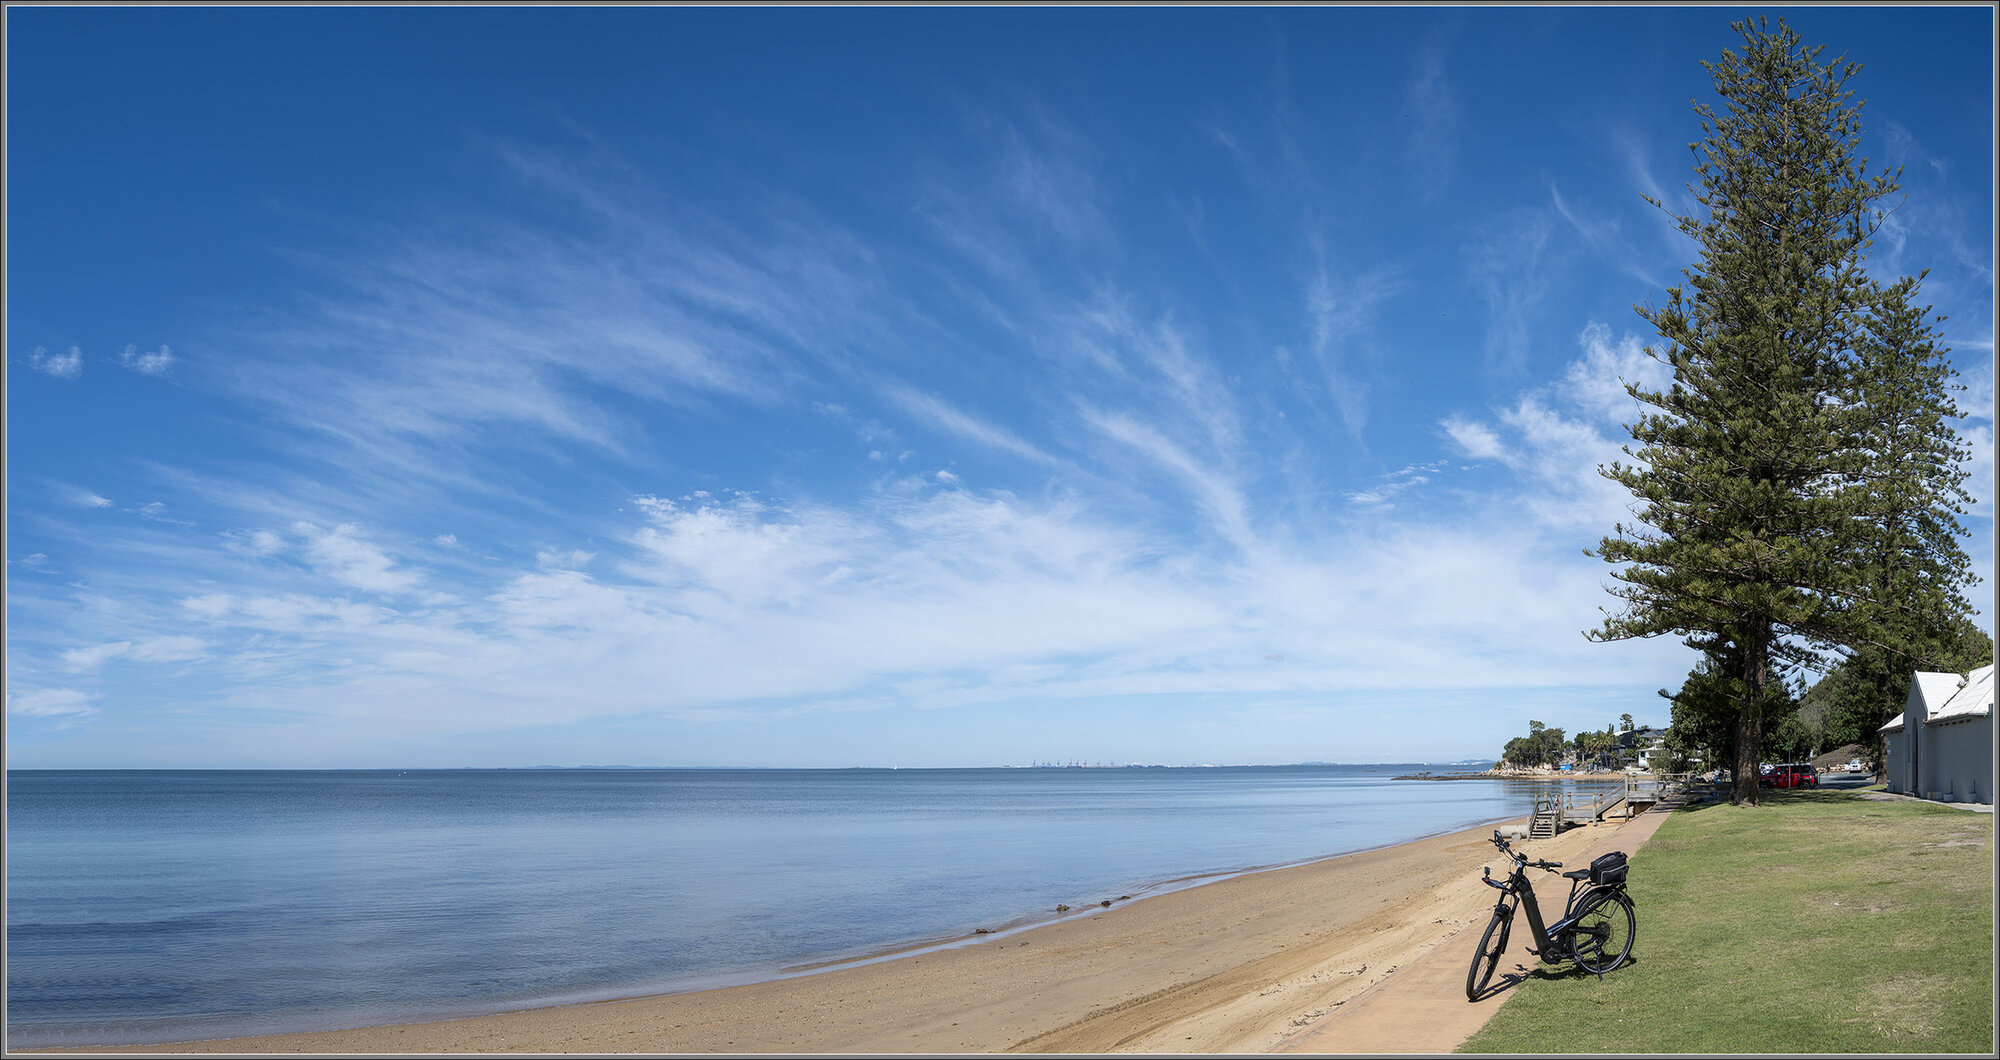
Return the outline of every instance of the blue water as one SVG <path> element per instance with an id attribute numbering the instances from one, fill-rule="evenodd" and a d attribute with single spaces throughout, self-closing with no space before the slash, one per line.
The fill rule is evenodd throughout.
<path id="1" fill-rule="evenodd" d="M 864 956 L 914 942 L 940 942 L 1053 918 L 1058 903 L 1080 908 L 1237 872 L 1378 847 L 1529 813 L 1536 786 L 1502 781 L 1411 782 L 1391 778 L 1420 766 L 1302 766 L 1183 769 L 260 771 L 10 771 L 7 795 L 7 1024 L 13 1046 L 135 1044 L 434 1018 L 773 978 L 811 962 Z"/>

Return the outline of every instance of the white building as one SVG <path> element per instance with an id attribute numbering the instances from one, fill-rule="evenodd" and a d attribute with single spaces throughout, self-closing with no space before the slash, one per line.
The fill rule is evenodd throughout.
<path id="1" fill-rule="evenodd" d="M 1965 675 L 1915 672 L 1903 714 L 1881 727 L 1886 749 L 1885 784 L 1890 791 L 1945 801 L 1992 803 L 1994 782 L 1992 710 L 1994 702 L 1994 666 L 1989 665 Z"/>

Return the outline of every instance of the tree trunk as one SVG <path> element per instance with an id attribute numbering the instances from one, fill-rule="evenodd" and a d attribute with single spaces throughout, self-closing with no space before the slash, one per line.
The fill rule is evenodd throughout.
<path id="1" fill-rule="evenodd" d="M 1735 806 L 1761 806 L 1759 762 L 1760 754 L 1762 717 L 1749 709 L 1738 713 L 1735 724 L 1735 749 L 1731 801 Z"/>
<path id="2" fill-rule="evenodd" d="M 1733 805 L 1757 807 L 1761 805 L 1760 774 L 1758 768 L 1761 751 L 1762 711 L 1768 697 L 1769 669 L 1767 658 L 1770 640 L 1769 625 L 1755 624 L 1740 641 L 1742 666 L 1741 678 L 1743 690 L 1739 699 L 1735 728 L 1734 774 L 1731 799 Z"/>

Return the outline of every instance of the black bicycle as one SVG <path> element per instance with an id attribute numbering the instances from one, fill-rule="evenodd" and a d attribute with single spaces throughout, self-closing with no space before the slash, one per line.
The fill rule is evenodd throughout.
<path id="1" fill-rule="evenodd" d="M 1572 960 L 1585 971 L 1600 976 L 1622 965 L 1629 958 L 1637 928 L 1633 902 L 1624 890 L 1628 866 L 1626 854 L 1616 851 L 1595 859 L 1589 868 L 1561 874 L 1572 881 L 1563 919 L 1546 928 L 1526 870 L 1533 867 L 1555 872 L 1562 864 L 1543 860 L 1530 862 L 1496 831 L 1491 842 L 1514 861 L 1514 868 L 1504 883 L 1493 879 L 1487 867 L 1483 883 L 1502 891 L 1467 976 L 1468 1000 L 1477 1001 L 1485 991 L 1506 948 L 1516 907 L 1524 906 L 1537 948 L 1530 949 L 1544 964 Z"/>

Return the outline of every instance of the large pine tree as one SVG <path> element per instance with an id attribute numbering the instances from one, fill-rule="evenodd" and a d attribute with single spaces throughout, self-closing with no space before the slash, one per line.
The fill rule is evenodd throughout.
<path id="1" fill-rule="evenodd" d="M 1844 650 L 1883 641 L 1882 618 L 1902 614 L 1909 631 L 1950 610 L 1965 577 L 1962 553 L 1953 558 L 1955 522 L 1931 518 L 1948 477 L 1912 475 L 1928 461 L 1956 462 L 1935 443 L 1942 424 L 1916 408 L 1937 392 L 1937 348 L 1907 305 L 1914 283 L 1884 287 L 1869 280 L 1863 265 L 1884 199 L 1898 189 L 1892 173 L 1869 174 L 1857 154 L 1859 105 L 1844 86 L 1860 67 L 1840 61 L 1824 65 L 1788 26 L 1736 22 L 1744 46 L 1706 65 L 1725 109 L 1696 105 L 1706 138 L 1693 146 L 1700 210 L 1675 217 L 1701 255 L 1661 306 L 1638 309 L 1667 343 L 1648 352 L 1673 368 L 1674 382 L 1664 392 L 1627 388 L 1649 410 L 1632 426 L 1637 462 L 1602 469 L 1637 497 L 1639 525 L 1619 524 L 1597 553 L 1620 568 L 1611 592 L 1626 605 L 1588 635 L 1601 640 L 1676 634 L 1724 668 L 1715 691 L 1733 718 L 1733 801 L 1759 802 L 1757 761 L 1765 717 L 1790 707 L 1789 675 L 1824 662 L 1817 649 Z M 1914 402 L 1901 443 L 1878 413 L 1898 402 Z M 1898 444 L 1909 458 L 1884 458 Z"/>
<path id="2" fill-rule="evenodd" d="M 1915 300 L 1920 278 L 1907 278 L 1880 290 L 1866 319 L 1851 401 L 1867 410 L 1860 444 L 1869 461 L 1863 472 L 1857 546 L 1850 563 L 1861 572 L 1865 595 L 1852 603 L 1870 619 L 1851 641 L 1845 669 L 1874 708 L 1857 717 L 1879 758 L 1880 742 L 1874 729 L 1903 708 L 1913 670 L 1958 669 L 1969 630 L 1976 637 L 1961 590 L 1971 583 L 1970 563 L 1958 540 L 1966 533 L 1956 519 L 1971 500 L 1962 485 L 1970 473 L 1964 462 L 1969 453 L 1949 424 L 1960 413 L 1951 397 L 1956 376 L 1938 339 L 1928 306 L 1919 307 Z"/>

